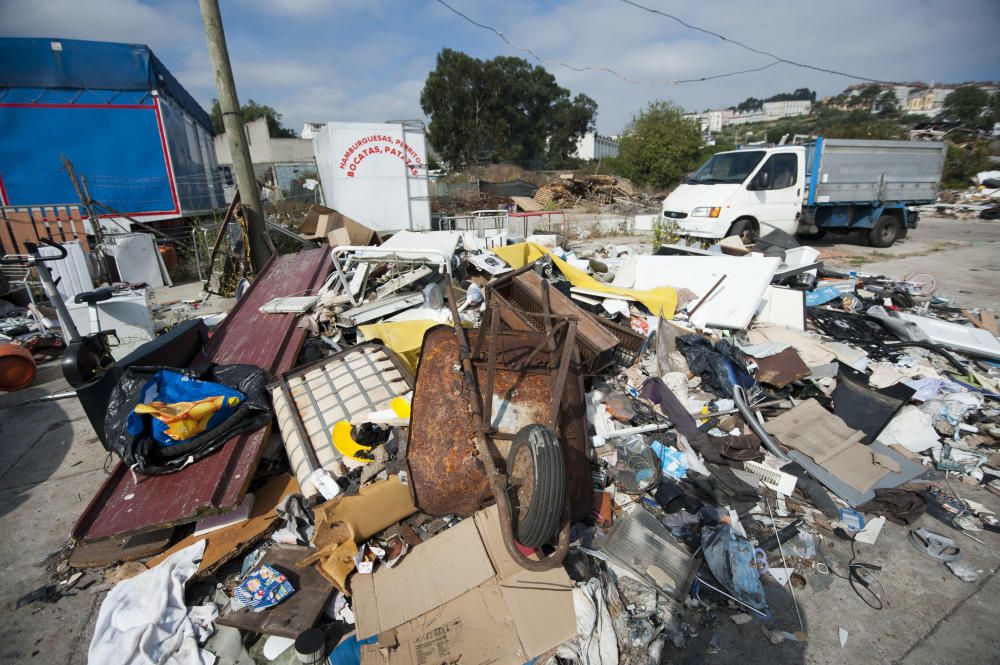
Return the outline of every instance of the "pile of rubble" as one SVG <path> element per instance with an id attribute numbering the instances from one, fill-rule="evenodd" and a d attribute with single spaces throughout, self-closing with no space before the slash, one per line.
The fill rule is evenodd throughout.
<path id="1" fill-rule="evenodd" d="M 114 646 L 135 639 L 130 601 L 142 594 L 181 598 L 189 578 L 214 582 L 187 590 L 187 608 L 166 602 L 141 617 L 147 635 L 139 648 L 197 655 L 204 648 L 235 663 L 288 651 L 333 662 L 646 663 L 685 646 L 697 631 L 727 613 L 738 624 L 757 622 L 773 642 L 808 639 L 803 626 L 775 622 L 764 587 L 802 593 L 800 581 L 848 586 L 873 608 L 888 603 L 876 564 L 833 560 L 830 543 L 844 541 L 861 551 L 876 541 L 886 520 L 908 526 L 927 510 L 949 525 L 947 533 L 913 528 L 909 541 L 962 579 L 975 579 L 950 533 L 998 529 L 998 521 L 984 505 L 961 499 L 948 479 L 1000 493 L 999 340 L 992 312 L 956 309 L 937 295 L 930 275 L 905 281 L 825 270 L 814 250 L 776 231 L 749 250 L 728 241 L 707 250 L 672 245 L 646 256 L 618 246 L 594 256 L 578 256 L 553 235 L 490 249 L 475 232 L 403 233 L 280 258 L 258 276 L 203 351 L 218 363 L 251 363 L 267 370 L 270 414 L 279 443 L 267 447 L 257 429 L 223 436 L 224 443 L 170 475 L 149 477 L 117 469 L 74 529 L 76 568 L 146 558 L 113 570 L 117 583 L 101 607 L 90 656 L 121 663 Z M 627 184 L 612 178 L 549 185 L 550 196 L 629 195 Z M 172 514 L 167 486 L 186 488 L 185 512 Z M 192 511 L 206 483 L 227 500 Z M 131 542 L 137 530 L 168 535 Z M 230 468 L 250 475 L 237 483 Z"/>
<path id="2" fill-rule="evenodd" d="M 536 202 L 545 207 L 572 208 L 584 204 L 604 206 L 616 203 L 627 204 L 637 202 L 641 195 L 636 192 L 631 182 L 627 179 L 611 175 L 583 175 L 565 174 L 538 188 L 533 197 Z"/>
<path id="3" fill-rule="evenodd" d="M 930 214 L 963 220 L 979 218 L 987 220 L 1000 219 L 1000 171 L 979 172 L 974 179 L 974 184 L 964 190 L 946 190 L 941 192 L 936 203 L 918 208 L 926 214 Z"/>

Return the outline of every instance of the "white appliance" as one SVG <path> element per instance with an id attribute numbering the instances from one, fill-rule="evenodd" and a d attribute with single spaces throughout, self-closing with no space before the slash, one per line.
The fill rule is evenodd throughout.
<path id="1" fill-rule="evenodd" d="M 99 322 L 102 331 L 114 329 L 121 342 L 110 349 L 115 360 L 120 360 L 140 346 L 155 337 L 155 325 L 151 309 L 148 289 L 117 292 L 111 299 L 97 304 Z M 87 335 L 97 331 L 91 331 L 89 306 L 85 304 L 77 304 L 71 300 L 66 302 L 67 309 L 80 334 Z"/>

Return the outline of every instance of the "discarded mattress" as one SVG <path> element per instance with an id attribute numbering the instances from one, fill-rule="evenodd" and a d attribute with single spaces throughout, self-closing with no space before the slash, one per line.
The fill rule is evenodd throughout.
<path id="1" fill-rule="evenodd" d="M 321 467 L 333 471 L 342 456 L 333 443 L 331 431 L 339 421 L 358 424 L 371 412 L 388 409 L 392 400 L 412 391 L 413 378 L 403 361 L 393 352 L 380 344 L 366 343 L 283 375 L 271 393 L 275 416 L 288 454 L 290 466 L 306 497 L 318 493 L 309 475 Z M 344 458 L 344 462 L 349 466 L 357 464 Z M 287 393 L 282 386 L 281 380 L 287 385 Z"/>

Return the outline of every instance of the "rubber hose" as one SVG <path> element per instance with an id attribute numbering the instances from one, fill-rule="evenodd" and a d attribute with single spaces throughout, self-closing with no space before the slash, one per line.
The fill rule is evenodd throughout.
<path id="1" fill-rule="evenodd" d="M 786 461 L 790 461 L 790 459 L 784 452 L 777 443 L 763 427 L 750 408 L 747 402 L 745 391 L 741 386 L 734 384 L 732 388 L 734 402 L 741 415 L 751 429 L 758 437 L 769 451 L 780 459 Z"/>

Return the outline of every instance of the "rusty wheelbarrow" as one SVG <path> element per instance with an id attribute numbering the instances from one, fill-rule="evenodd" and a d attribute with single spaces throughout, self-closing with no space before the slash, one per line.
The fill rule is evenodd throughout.
<path id="1" fill-rule="evenodd" d="M 503 308 L 512 306 L 491 296 L 488 286 L 486 310 L 480 330 L 467 330 L 460 325 L 434 327 L 425 334 L 416 381 L 406 462 L 416 505 L 429 515 L 470 515 L 493 500 L 500 512 L 506 549 L 518 564 L 531 571 L 558 567 L 568 550 L 570 522 L 582 519 L 592 511 L 592 490 L 581 365 L 575 342 L 577 318 L 553 315 L 550 309 L 537 314 L 546 332 L 512 330 L 504 323 Z M 559 535 L 555 552 L 540 560 L 527 557 L 517 545 L 533 547 L 552 541 L 556 531 Z M 445 284 L 454 322 L 460 321 L 451 284 Z"/>

